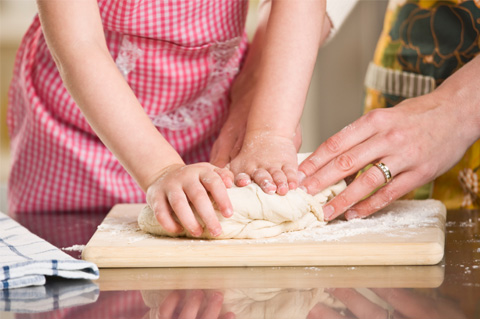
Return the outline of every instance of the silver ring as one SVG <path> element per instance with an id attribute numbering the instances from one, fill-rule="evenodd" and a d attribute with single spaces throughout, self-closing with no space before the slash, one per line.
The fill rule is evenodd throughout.
<path id="1" fill-rule="evenodd" d="M 392 179 L 392 175 L 389 169 L 384 163 L 378 162 L 373 165 L 380 169 L 383 174 L 385 178 L 385 182 L 387 183 L 391 181 Z"/>

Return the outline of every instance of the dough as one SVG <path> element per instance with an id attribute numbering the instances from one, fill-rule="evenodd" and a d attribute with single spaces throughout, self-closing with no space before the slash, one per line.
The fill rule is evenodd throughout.
<path id="1" fill-rule="evenodd" d="M 322 304 L 338 311 L 344 310 L 345 306 L 339 301 L 326 292 L 322 288 L 300 289 L 266 288 L 246 288 L 242 289 L 228 289 L 221 291 L 224 297 L 221 314 L 230 312 L 234 314 L 236 319 L 257 319 L 306 318 L 313 307 L 318 303 Z M 161 310 L 166 308 L 163 304 L 172 291 L 164 290 L 157 291 L 142 291 L 142 296 L 145 303 L 150 309 L 150 318 L 158 318 L 162 315 Z M 188 303 L 188 295 L 181 302 Z M 207 290 L 203 291 L 208 294 Z"/>
<path id="2" fill-rule="evenodd" d="M 322 207 L 325 203 L 339 193 L 347 186 L 343 180 L 313 196 L 300 189 L 289 191 L 285 196 L 265 194 L 258 185 L 253 183 L 244 187 L 233 187 L 227 190 L 235 213 L 229 218 L 223 217 L 218 211 L 213 203 L 223 231 L 219 237 L 213 237 L 206 228 L 201 238 L 216 239 L 238 238 L 247 239 L 273 237 L 285 232 L 296 231 L 325 225 Z M 138 224 L 143 231 L 157 235 L 173 237 L 194 237 L 186 231 L 180 234 L 168 233 L 158 222 L 151 208 L 147 205 L 142 210 L 138 218 Z M 203 222 L 199 219 L 199 223 L 203 226 Z"/>

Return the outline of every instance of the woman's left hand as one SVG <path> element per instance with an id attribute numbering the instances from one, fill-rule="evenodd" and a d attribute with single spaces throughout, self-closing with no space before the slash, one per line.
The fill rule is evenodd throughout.
<path id="1" fill-rule="evenodd" d="M 478 125 L 474 124 L 477 116 L 467 113 L 467 106 L 461 105 L 453 98 L 446 98 L 444 94 L 434 93 L 406 100 L 393 108 L 373 110 L 328 139 L 305 161 L 300 165 L 299 170 L 307 176 L 302 184 L 310 193 L 314 194 L 339 180 L 356 173 L 368 165 L 379 162 L 384 163 L 394 179 L 385 184 L 386 178 L 379 167 L 373 166 L 363 173 L 342 192 L 324 207 L 325 220 L 331 220 L 345 212 L 346 219 L 363 218 L 379 210 L 408 192 L 431 181 L 451 168 L 463 155 L 467 149 L 478 137 Z M 379 187 L 381 188 L 372 195 L 367 197 Z"/>

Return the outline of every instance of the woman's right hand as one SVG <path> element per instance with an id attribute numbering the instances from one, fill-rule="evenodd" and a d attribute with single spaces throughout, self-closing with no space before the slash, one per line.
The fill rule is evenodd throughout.
<path id="1" fill-rule="evenodd" d="M 203 233 L 204 229 L 197 219 L 196 214 L 201 219 L 212 236 L 220 236 L 222 230 L 209 195 L 215 201 L 220 212 L 225 217 L 232 217 L 233 209 L 227 193 L 226 186 L 230 187 L 231 174 L 228 170 L 218 168 L 208 163 L 197 163 L 192 165 L 174 164 L 166 167 L 157 179 L 147 188 L 147 202 L 153 210 L 158 221 L 168 232 L 179 233 L 185 230 L 193 236 L 198 237 Z"/>

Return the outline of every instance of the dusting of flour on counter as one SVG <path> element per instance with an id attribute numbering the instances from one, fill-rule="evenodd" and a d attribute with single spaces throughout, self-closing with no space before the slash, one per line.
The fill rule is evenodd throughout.
<path id="1" fill-rule="evenodd" d="M 186 243 L 223 244 L 227 245 L 249 243 L 253 244 L 266 243 L 322 242 L 336 242 L 348 237 L 368 238 L 374 234 L 381 234 L 391 237 L 413 238 L 418 235 L 418 228 L 429 227 L 434 227 L 440 223 L 439 219 L 446 215 L 446 207 L 438 200 L 398 200 L 375 214 L 367 218 L 348 221 L 335 220 L 322 227 L 312 227 L 304 230 L 285 233 L 275 237 L 258 239 L 224 239 L 212 240 L 185 238 L 178 238 L 174 239 L 152 235 L 144 232 L 140 229 L 136 221 L 132 222 L 115 222 L 115 220 L 109 220 L 98 226 L 98 230 L 106 233 L 109 239 L 116 242 L 119 235 L 126 235 L 128 245 L 147 239 L 162 239 L 180 241 Z"/>
<path id="2" fill-rule="evenodd" d="M 153 236 L 142 231 L 139 227 L 136 221 L 135 222 L 125 223 L 127 222 L 121 223 L 103 223 L 97 227 L 98 230 L 108 232 L 112 239 L 115 239 L 115 235 L 122 233 L 131 235 L 131 233 L 135 235 L 129 237 L 127 241 L 129 245 L 130 244 L 146 239 L 154 237 Z"/>
<path id="3" fill-rule="evenodd" d="M 398 200 L 370 217 L 363 219 L 358 219 L 347 221 L 336 220 L 329 223 L 323 227 L 312 228 L 301 231 L 286 233 L 273 238 L 269 238 L 244 241 L 271 243 L 277 242 L 316 241 L 322 242 L 327 241 L 337 241 L 343 238 L 361 235 L 368 235 L 381 233 L 390 236 L 398 236 L 407 237 L 419 235 L 414 229 L 433 226 L 439 222 L 437 214 L 442 211 L 446 212 L 446 208 L 440 201 L 432 200 Z M 401 229 L 405 230 L 400 233 L 397 231 Z M 217 243 L 223 240 L 216 240 Z"/>

